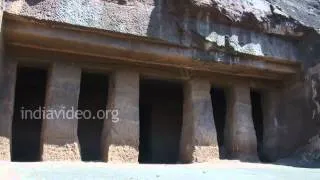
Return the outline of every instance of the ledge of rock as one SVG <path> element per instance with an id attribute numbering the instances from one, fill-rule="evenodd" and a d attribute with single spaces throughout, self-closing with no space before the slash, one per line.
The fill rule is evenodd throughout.
<path id="1" fill-rule="evenodd" d="M 215 51 L 221 51 L 233 54 L 240 53 L 295 61 L 306 56 L 299 52 L 300 47 L 296 40 L 303 39 L 313 33 L 318 37 L 320 29 L 320 4 L 319 0 L 307 0 L 303 1 L 295 0 L 244 0 L 240 1 L 224 0 L 110 0 L 5 0 L 5 13 L 15 15 L 33 18 L 39 20 L 45 20 L 51 22 L 57 22 L 120 33 L 143 37 L 190 48 L 200 49 L 206 52 Z"/>

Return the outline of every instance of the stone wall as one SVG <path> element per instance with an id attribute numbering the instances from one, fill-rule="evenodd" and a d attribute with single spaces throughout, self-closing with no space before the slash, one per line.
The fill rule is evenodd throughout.
<path id="1" fill-rule="evenodd" d="M 317 136 L 320 130 L 320 114 L 319 116 L 320 108 L 319 102 L 320 84 L 320 74 L 319 64 L 312 67 L 307 68 L 306 75 L 302 77 L 298 80 L 288 85 L 284 88 L 280 94 L 280 101 L 276 115 L 276 125 L 278 132 L 279 158 L 287 156 L 291 154 L 301 147 L 307 144 L 310 138 Z M 316 59 L 308 59 L 311 61 Z M 314 55 L 313 58 L 317 58 Z M 315 61 L 314 62 L 318 61 L 319 59 Z"/>

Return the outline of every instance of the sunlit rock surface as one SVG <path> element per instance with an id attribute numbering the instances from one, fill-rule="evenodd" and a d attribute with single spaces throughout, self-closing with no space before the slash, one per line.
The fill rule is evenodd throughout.
<path id="1" fill-rule="evenodd" d="M 30 17 L 41 20 L 47 20 L 59 22 L 86 27 L 139 36 L 166 41 L 170 43 L 191 47 L 195 47 L 200 48 L 206 51 L 223 48 L 232 53 L 236 52 L 260 56 L 273 57 L 278 59 L 295 60 L 301 59 L 298 54 L 297 49 L 299 48 L 294 40 L 285 40 L 276 35 L 299 37 L 308 35 L 310 31 L 319 31 L 320 26 L 319 17 L 319 1 L 277 0 L 247 0 L 243 1 L 223 0 L 190 0 L 186 1 L 178 0 L 171 1 L 161 0 L 62 0 L 58 1 L 52 0 L 6 0 L 5 11 L 8 13 Z"/>

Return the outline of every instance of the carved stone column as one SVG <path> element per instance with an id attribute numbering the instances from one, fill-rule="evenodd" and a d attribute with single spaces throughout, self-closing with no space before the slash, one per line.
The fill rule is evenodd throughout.
<path id="1" fill-rule="evenodd" d="M 59 160 L 80 160 L 79 141 L 78 143 L 77 130 L 78 120 L 75 116 L 70 118 L 65 115 L 60 114 L 59 116 L 53 116 L 43 119 L 41 143 L 42 147 L 42 160 L 46 161 Z M 81 69 L 72 65 L 59 63 L 54 63 L 49 73 L 49 77 L 47 86 L 46 101 L 46 109 L 48 110 L 57 112 L 62 111 L 72 110 L 77 111 L 81 74 Z"/>
<path id="2" fill-rule="evenodd" d="M 278 120 L 279 122 L 277 111 L 278 111 L 280 95 L 278 94 L 280 93 L 275 90 L 271 90 L 273 91 L 264 92 L 262 99 L 263 111 L 263 147 L 262 145 L 263 150 L 263 154 L 264 158 L 268 161 L 273 161 L 277 160 L 278 152 L 278 146 L 279 130 L 280 126 Z"/>
<path id="3" fill-rule="evenodd" d="M 136 72 L 126 71 L 117 71 L 113 73 L 110 79 L 109 87 L 108 110 L 117 110 L 118 114 L 113 116 L 109 114 L 108 118 L 104 123 L 102 139 L 102 147 L 103 157 L 104 161 L 110 162 L 121 163 L 138 163 L 139 147 L 139 74 Z"/>
<path id="4" fill-rule="evenodd" d="M 219 153 L 216 130 L 214 122 L 212 106 L 210 91 L 211 87 L 209 81 L 198 79 L 193 79 L 186 83 L 184 89 L 183 119 L 183 123 L 182 128 L 180 144 L 180 160 L 187 163 L 190 162 L 206 162 L 215 160 L 219 159 Z"/>
<path id="5" fill-rule="evenodd" d="M 254 161 L 258 160 L 257 155 L 257 143 L 255 131 L 252 117 L 252 113 L 250 93 L 250 87 L 242 84 L 238 84 L 231 88 L 228 95 L 227 116 L 225 128 L 225 142 L 226 150 L 230 158 L 235 159 L 239 159 L 245 161 Z"/>
<path id="6" fill-rule="evenodd" d="M 16 79 L 17 67 L 17 63 L 12 61 L 6 61 L 3 65 L 3 69 L 1 73 L 2 81 L 1 80 L 0 101 L 0 115 L 1 113 L 0 122 L 0 160 L 4 160 L 9 161 L 11 160 L 10 146 L 11 148 L 11 137 L 12 125 L 14 110 L 15 89 Z"/>

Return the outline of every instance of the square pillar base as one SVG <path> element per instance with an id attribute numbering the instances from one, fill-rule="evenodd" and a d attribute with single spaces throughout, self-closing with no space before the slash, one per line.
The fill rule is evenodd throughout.
<path id="1" fill-rule="evenodd" d="M 2 137 L 1 135 L 0 140 L 0 160 L 6 161 L 10 161 L 11 160 L 11 156 L 10 147 L 11 147 L 10 143 L 10 139 L 7 137 Z"/>
<path id="2" fill-rule="evenodd" d="M 125 145 L 111 145 L 110 144 L 108 152 L 109 150 L 108 157 L 109 155 L 108 162 L 115 163 L 138 163 L 138 157 L 139 155 L 138 148 L 136 147 Z"/>
<path id="3" fill-rule="evenodd" d="M 225 145 L 227 153 L 228 158 L 234 159 L 238 159 L 242 161 L 259 161 L 257 154 L 257 141 L 252 116 L 251 102 L 250 93 L 250 87 L 245 85 L 238 85 L 231 89 L 228 97 L 228 101 L 227 118 L 225 128 Z"/>
<path id="4" fill-rule="evenodd" d="M 197 163 L 207 162 L 211 162 L 218 161 L 219 159 L 219 147 L 217 146 L 196 146 L 194 147 L 193 158 L 193 162 L 199 162 Z"/>
<path id="5" fill-rule="evenodd" d="M 41 147 L 42 154 L 41 157 L 43 161 L 70 161 L 81 160 L 78 137 L 77 135 L 78 119 L 74 116 L 68 118 L 68 115 L 60 115 L 58 116 L 48 117 L 46 116 L 43 120 L 42 128 Z M 80 89 L 81 69 L 72 65 L 60 63 L 54 63 L 49 74 L 49 81 L 47 86 L 46 99 L 46 110 L 54 112 L 63 112 L 65 113 L 73 109 L 74 111 L 78 109 L 78 98 Z"/>
<path id="6" fill-rule="evenodd" d="M 139 74 L 136 72 L 128 71 L 122 70 L 124 71 L 117 71 L 113 73 L 110 79 L 108 105 L 108 110 L 118 110 L 118 119 L 113 118 L 109 118 L 105 120 L 103 129 L 102 142 L 102 147 L 103 157 L 104 161 L 112 163 L 138 163 L 139 152 L 139 78 Z"/>
<path id="7" fill-rule="evenodd" d="M 214 122 L 213 111 L 212 107 L 210 91 L 211 87 L 210 82 L 205 80 L 199 79 L 193 79 L 186 83 L 184 90 L 183 118 L 181 137 L 180 142 L 180 161 L 187 163 L 196 162 L 206 162 L 215 161 L 219 159 L 219 149 L 217 139 L 217 134 Z"/>
<path id="8" fill-rule="evenodd" d="M 42 159 L 46 161 L 76 161 L 80 160 L 80 153 L 78 143 L 73 143 L 69 144 L 59 145 L 48 144 L 44 144 L 43 147 L 43 152 Z"/>

